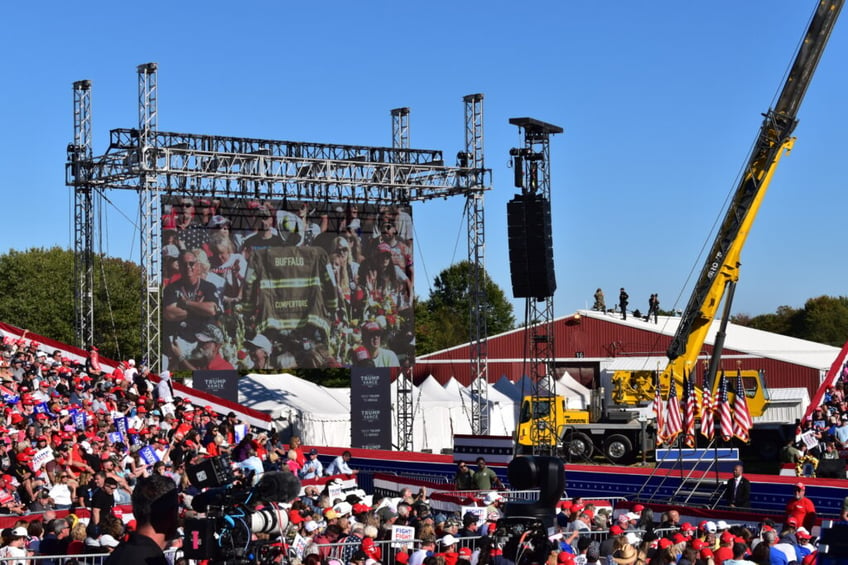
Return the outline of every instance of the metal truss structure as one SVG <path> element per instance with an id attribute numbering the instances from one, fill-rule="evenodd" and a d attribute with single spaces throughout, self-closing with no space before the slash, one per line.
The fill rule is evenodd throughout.
<path id="1" fill-rule="evenodd" d="M 94 231 L 91 196 L 111 188 L 138 191 L 141 234 L 143 355 L 152 371 L 160 370 L 161 266 L 161 196 L 177 194 L 201 197 L 292 199 L 323 202 L 335 201 L 380 204 L 404 204 L 461 195 L 474 202 L 473 237 L 469 236 L 469 256 L 482 273 L 483 243 L 483 193 L 491 188 L 491 170 L 483 168 L 482 95 L 466 96 L 466 137 L 466 157 L 456 166 L 446 166 L 441 151 L 409 148 L 409 109 L 392 110 L 392 147 L 342 145 L 203 135 L 158 131 L 158 65 L 149 63 L 138 66 L 138 128 L 111 130 L 108 151 L 95 157 L 91 144 L 91 81 L 74 82 L 74 142 L 69 146 L 65 182 L 75 190 L 75 253 L 77 332 L 81 346 L 93 345 L 93 285 L 91 263 Z"/>
<path id="2" fill-rule="evenodd" d="M 468 247 L 470 314 L 469 326 L 470 330 L 469 351 L 471 367 L 472 406 L 471 423 L 472 435 L 487 435 L 489 431 L 487 323 L 485 314 L 487 301 L 485 271 L 484 187 L 483 120 L 483 94 L 472 94 L 464 97 L 465 113 L 465 154 L 458 157 L 460 164 L 476 172 L 466 194 L 466 206 Z"/>
<path id="3" fill-rule="evenodd" d="M 527 360 L 528 371 L 532 385 L 533 406 L 538 406 L 541 401 L 555 393 L 556 373 L 554 363 L 555 359 L 554 336 L 554 314 L 553 295 L 541 298 L 527 298 L 525 306 L 525 330 L 529 341 L 527 350 L 530 356 Z M 523 167 L 523 185 L 526 190 L 533 192 L 550 202 L 551 195 L 550 162 L 550 135 L 564 132 L 561 127 L 530 118 L 512 118 L 510 123 L 519 127 L 524 135 L 524 147 L 511 152 L 522 156 L 518 166 Z M 547 429 L 534 427 L 530 430 L 533 455 L 555 455 L 556 446 L 531 436 L 538 432 L 540 436 L 556 430 L 557 404 L 552 402 L 547 417 Z"/>
<path id="4" fill-rule="evenodd" d="M 411 366 L 402 372 L 396 381 L 396 430 L 397 434 L 395 445 L 399 451 L 413 451 L 414 410 Z M 410 149 L 410 137 L 409 126 L 410 110 L 407 106 L 391 110 L 392 122 L 392 149 Z"/>
<path id="5" fill-rule="evenodd" d="M 92 187 L 88 181 L 89 173 L 87 166 L 92 160 L 91 82 L 87 80 L 73 82 L 74 140 L 67 148 L 70 172 L 77 181 L 74 194 L 74 244 L 76 252 L 74 266 L 74 325 L 79 347 L 85 347 L 93 344 L 94 334 L 93 281 L 93 239 L 94 197 Z"/>

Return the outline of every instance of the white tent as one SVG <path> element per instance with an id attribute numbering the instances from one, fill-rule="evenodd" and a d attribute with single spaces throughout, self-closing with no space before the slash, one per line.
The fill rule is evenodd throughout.
<path id="1" fill-rule="evenodd" d="M 251 374 L 239 381 L 239 404 L 270 414 L 273 421 L 272 425 L 286 437 L 290 434 L 300 434 L 305 444 L 344 447 L 350 445 L 351 417 L 351 393 L 349 388 L 326 388 L 288 374 L 270 375 Z M 413 450 L 440 453 L 452 448 L 454 434 L 471 434 L 473 394 L 456 381 L 449 382 L 446 389 L 431 376 L 412 388 L 413 418 Z M 512 398 L 489 385 L 487 391 L 491 435 L 511 435 L 514 429 L 516 404 Z M 386 425 L 392 425 L 392 440 L 396 438 L 397 402 L 397 380 L 391 388 L 392 418 Z"/>
<path id="2" fill-rule="evenodd" d="M 443 386 L 444 390 L 454 397 L 458 397 L 462 393 L 467 391 L 466 387 L 460 384 L 456 378 L 452 376 Z"/>
<path id="3" fill-rule="evenodd" d="M 566 371 L 556 383 L 556 390 L 557 394 L 566 397 L 566 407 L 570 409 L 584 409 L 590 406 L 591 398 L 591 390 L 577 381 Z"/>
<path id="4" fill-rule="evenodd" d="M 350 444 L 350 406 L 348 389 L 334 389 L 347 391 L 348 399 L 346 403 L 337 398 L 338 393 L 289 374 L 264 375 L 251 374 L 239 380 L 239 404 L 270 414 L 276 429 L 299 434 L 308 445 L 345 446 Z"/>

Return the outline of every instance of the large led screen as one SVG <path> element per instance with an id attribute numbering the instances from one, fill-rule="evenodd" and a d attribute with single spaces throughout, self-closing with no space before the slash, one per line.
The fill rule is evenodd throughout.
<path id="1" fill-rule="evenodd" d="M 353 366 L 387 367 L 412 365 L 414 354 L 412 216 L 409 207 L 352 203 L 246 199 L 209 199 L 173 195 L 162 201 L 162 365 L 169 370 L 273 370 Z"/>

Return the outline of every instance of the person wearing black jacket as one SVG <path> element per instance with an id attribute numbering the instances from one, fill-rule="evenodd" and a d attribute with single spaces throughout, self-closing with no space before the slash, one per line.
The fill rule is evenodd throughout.
<path id="1" fill-rule="evenodd" d="M 727 480 L 725 495 L 725 501 L 727 505 L 732 508 L 748 508 L 750 503 L 750 493 L 751 485 L 749 480 L 743 476 L 744 467 L 740 464 L 735 466 L 733 472 L 733 477 Z"/>

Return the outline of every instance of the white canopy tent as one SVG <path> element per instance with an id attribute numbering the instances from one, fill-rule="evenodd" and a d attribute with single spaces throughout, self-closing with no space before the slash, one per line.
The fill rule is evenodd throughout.
<path id="1" fill-rule="evenodd" d="M 284 437 L 288 434 L 299 434 L 306 445 L 350 446 L 351 420 L 350 416 L 351 396 L 350 389 L 322 387 L 289 374 L 264 375 L 250 374 L 239 381 L 239 404 L 270 414 L 275 429 L 282 432 Z M 443 388 L 431 375 L 416 387 L 412 387 L 413 415 L 413 450 L 440 453 L 452 449 L 454 434 L 471 434 L 472 393 L 454 379 Z M 488 388 L 490 435 L 512 435 L 518 403 L 490 384 Z M 396 437 L 397 385 L 393 382 L 391 393 L 392 421 L 385 424 L 392 426 L 392 439 Z"/>
<path id="2" fill-rule="evenodd" d="M 288 374 L 274 375 L 250 375 L 240 380 L 239 401 L 242 405 L 270 414 L 275 428 L 285 434 L 299 434 L 307 445 L 350 446 L 350 419 L 351 393 L 349 388 L 325 388 Z M 440 453 L 452 449 L 454 434 L 471 434 L 472 412 L 474 405 L 474 386 L 464 387 L 455 379 L 451 379 L 443 386 L 431 375 L 412 389 L 413 423 L 413 450 Z M 489 425 L 489 435 L 510 437 L 514 432 L 522 396 L 531 394 L 530 380 L 514 383 L 503 377 L 497 383 L 487 385 Z M 590 390 L 565 373 L 555 384 L 556 393 L 567 397 L 567 408 L 582 409 L 589 405 Z M 385 425 L 391 425 L 393 442 L 397 435 L 397 381 L 391 387 L 392 417 Z"/>
<path id="3" fill-rule="evenodd" d="M 336 393 L 330 393 L 328 389 L 289 374 L 251 374 L 239 379 L 239 403 L 243 405 L 269 414 L 272 418 L 272 425 L 277 429 L 299 434 L 305 443 L 313 445 L 340 446 L 350 445 L 350 413 L 349 390 L 347 403 L 341 402 Z"/>

